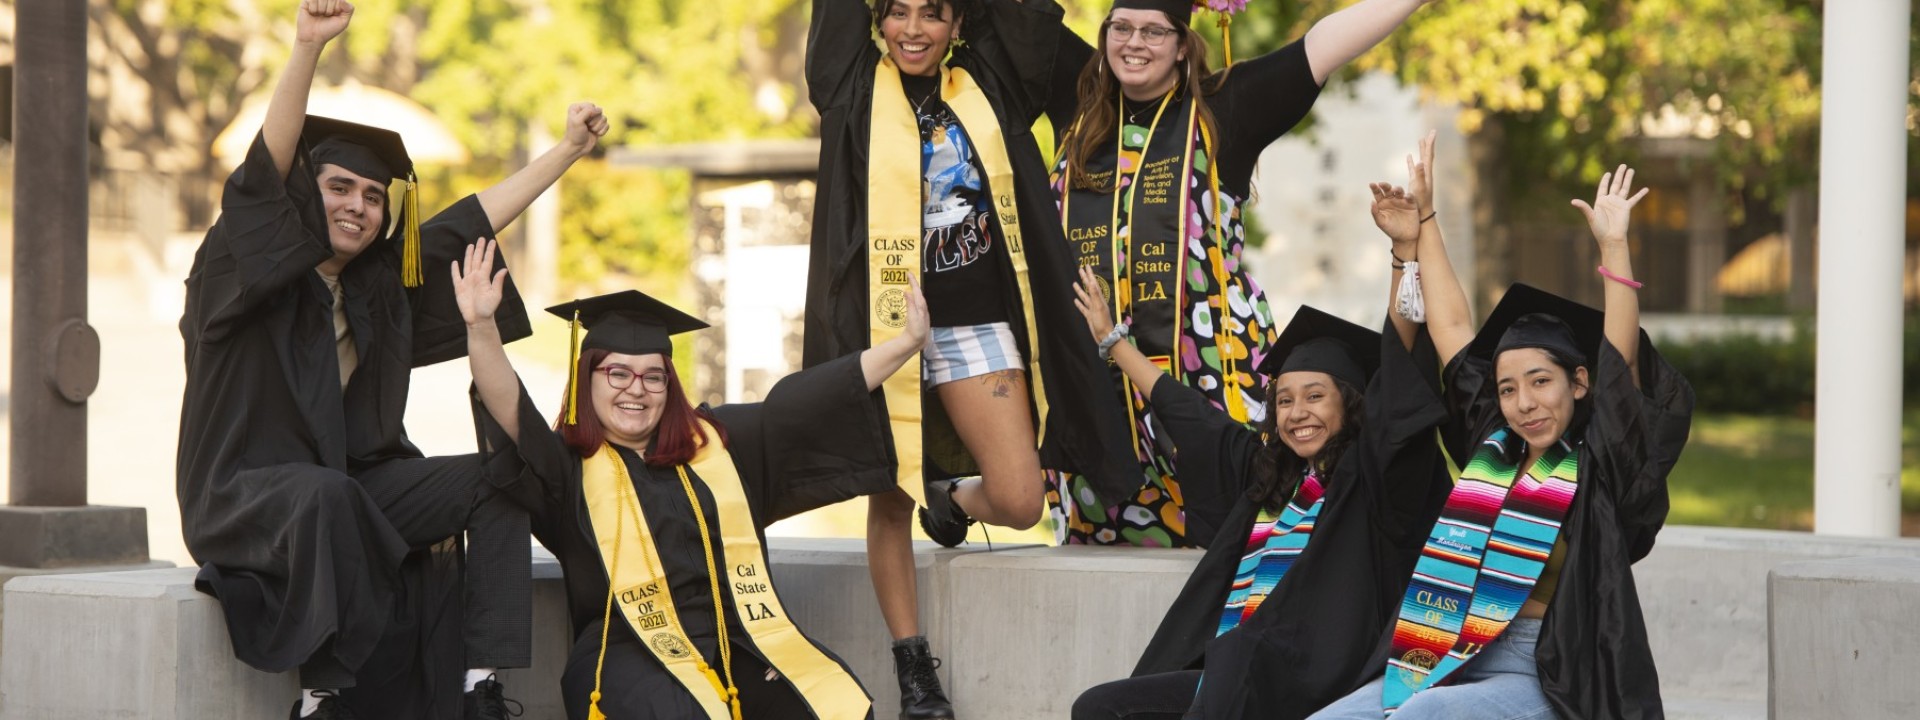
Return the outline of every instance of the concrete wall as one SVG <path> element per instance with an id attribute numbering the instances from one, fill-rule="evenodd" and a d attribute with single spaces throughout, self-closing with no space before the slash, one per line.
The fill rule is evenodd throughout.
<path id="1" fill-rule="evenodd" d="M 1770 715 L 1781 720 L 1840 718 L 1911 718 L 1920 706 L 1920 685 L 1914 682 L 1913 662 L 1920 657 L 1920 625 L 1914 614 L 1920 610 L 1920 557 L 1867 557 L 1783 564 L 1772 571 L 1770 579 L 1772 685 Z"/>
<path id="2" fill-rule="evenodd" d="M 1636 575 L 1671 718 L 1753 718 L 1766 716 L 1771 651 L 1774 707 L 1781 717 L 1877 717 L 1876 712 L 1827 713 L 1830 696 L 1913 706 L 1915 685 L 1875 680 L 1875 672 L 1908 672 L 1900 662 L 1878 663 L 1867 672 L 1847 672 L 1837 659 L 1859 648 L 1863 658 L 1911 658 L 1920 625 L 1899 612 L 1920 600 L 1920 542 L 1829 538 L 1796 533 L 1677 527 L 1666 529 L 1654 554 L 1636 566 Z M 1200 553 L 1109 548 L 1002 546 L 995 553 L 970 545 L 964 550 L 923 551 L 918 557 L 922 628 L 944 662 L 942 677 L 968 720 L 1063 718 L 1080 689 L 1126 675 Z M 21 578 L 6 586 L 0 653 L 0 720 L 76 717 L 177 719 L 278 717 L 298 690 L 292 677 L 258 673 L 233 660 L 215 601 L 191 590 L 191 568 L 115 574 Z M 897 703 L 886 630 L 876 609 L 860 540 L 773 539 L 773 565 L 784 601 L 799 624 L 849 662 L 886 718 Z M 559 718 L 558 678 L 569 642 L 557 564 L 536 561 L 535 668 L 505 674 L 510 695 L 527 705 L 529 719 Z M 1833 579 L 1796 570 L 1794 563 L 1863 555 L 1878 556 L 1901 572 Z M 1771 636 L 1769 647 L 1768 572 L 1776 567 Z M 1854 628 L 1852 634 L 1833 631 L 1828 624 Z"/>

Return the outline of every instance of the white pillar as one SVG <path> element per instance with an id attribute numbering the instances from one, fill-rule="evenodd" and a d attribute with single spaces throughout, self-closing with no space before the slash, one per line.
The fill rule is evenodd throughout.
<path id="1" fill-rule="evenodd" d="M 514 269 L 514 279 L 528 308 L 545 307 L 555 300 L 558 290 L 560 231 L 561 222 L 560 191 L 561 180 L 557 180 L 530 204 L 523 219 L 525 249 L 523 267 Z M 558 144 L 542 122 L 535 120 L 528 123 L 528 158 L 536 158 Z"/>
<path id="2" fill-rule="evenodd" d="M 1838 0 L 1825 5 L 1819 221 L 1818 343 L 1816 390 L 1815 531 L 1822 534 L 1897 537 L 1900 529 L 1902 354 L 1906 119 L 1909 75 L 1909 0 Z"/>

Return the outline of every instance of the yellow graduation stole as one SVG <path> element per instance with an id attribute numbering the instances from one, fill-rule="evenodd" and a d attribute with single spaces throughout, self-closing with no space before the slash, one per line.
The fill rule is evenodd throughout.
<path id="1" fill-rule="evenodd" d="M 871 115 L 867 200 L 869 292 L 869 348 L 897 336 L 905 325 L 908 276 L 922 268 L 922 179 L 919 126 L 892 59 L 882 56 L 875 70 Z M 1045 438 L 1047 403 L 1040 369 L 1040 347 L 1024 245 L 1020 229 L 1013 174 L 999 122 L 985 94 L 964 69 L 942 66 L 941 97 L 965 129 L 985 172 L 999 230 L 1006 242 L 1024 313 L 1030 357 L 1025 358 L 1036 417 L 1036 437 Z M 920 357 L 916 354 L 884 381 L 881 390 L 885 398 L 898 462 L 898 484 L 924 506 L 921 421 L 922 417 Z"/>
<path id="2" fill-rule="evenodd" d="M 825 655 L 792 624 L 775 591 L 741 480 L 715 429 L 700 420 L 709 441 L 689 464 L 676 468 L 701 529 L 716 616 L 722 667 L 715 671 L 689 641 L 678 616 L 653 537 L 622 459 L 610 444 L 582 463 L 582 480 L 591 523 L 609 578 L 608 616 L 615 606 L 648 650 L 698 702 L 709 720 L 740 719 L 737 691 L 732 679 L 727 620 L 722 610 L 721 573 L 732 586 L 732 609 L 770 666 L 786 678 L 821 720 L 861 720 L 869 712 L 870 700 L 857 682 L 837 663 Z M 688 467 L 703 480 L 714 498 L 724 550 L 725 569 L 708 543 L 708 524 L 688 474 Z M 597 665 L 591 718 L 605 718 L 598 708 L 601 667 Z M 600 657 L 605 660 L 607 618 L 603 626 Z"/>

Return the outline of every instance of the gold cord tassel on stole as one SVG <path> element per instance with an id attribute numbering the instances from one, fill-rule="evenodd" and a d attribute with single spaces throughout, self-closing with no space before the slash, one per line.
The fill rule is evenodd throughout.
<path id="1" fill-rule="evenodd" d="M 1248 412 L 1240 390 L 1238 362 L 1228 351 L 1232 340 L 1225 321 L 1231 314 L 1225 257 L 1224 217 L 1219 212 L 1223 201 L 1217 173 L 1217 160 L 1211 135 L 1201 123 L 1202 142 L 1207 156 L 1207 169 L 1212 206 L 1208 211 L 1211 216 L 1218 258 L 1214 263 L 1215 285 L 1220 294 L 1220 309 L 1222 321 L 1216 329 L 1216 339 L 1222 363 L 1223 395 L 1230 418 L 1246 423 Z M 1222 16 L 1223 29 L 1230 20 L 1230 16 Z M 1253 303 L 1253 297 L 1247 297 L 1248 302 Z"/>
<path id="2" fill-rule="evenodd" d="M 743 720 L 737 688 L 732 684 L 730 644 L 727 622 L 724 613 L 719 576 L 721 570 L 716 562 L 711 540 L 711 533 L 699 499 L 684 464 L 676 468 L 694 514 L 701 537 L 711 587 L 719 649 L 725 680 L 701 659 L 697 660 L 699 670 L 706 675 L 718 694 L 727 699 L 733 720 Z"/>
<path id="3" fill-rule="evenodd" d="M 1230 29 L 1232 22 L 1232 15 L 1222 12 L 1218 20 L 1218 25 L 1221 31 L 1225 65 L 1230 67 L 1233 63 L 1231 36 Z"/>
<path id="4" fill-rule="evenodd" d="M 403 204 L 404 223 L 403 228 L 402 273 L 404 286 L 409 288 L 420 287 L 424 282 L 424 275 L 422 266 L 418 190 L 417 180 L 410 176 L 406 181 L 406 189 Z"/>
<path id="5" fill-rule="evenodd" d="M 567 388 L 566 412 L 564 420 L 565 425 L 577 425 L 577 411 L 579 383 L 580 336 L 582 327 L 579 316 L 579 311 L 575 310 L 570 321 L 569 364 L 569 376 Z"/>
<path id="6" fill-rule="evenodd" d="M 608 642 L 608 634 L 611 618 L 611 611 L 615 601 L 615 589 L 618 585 L 614 574 L 619 566 L 619 556 L 624 534 L 625 514 L 620 514 L 616 529 L 613 556 L 608 578 L 609 590 L 603 617 L 601 641 L 595 671 L 595 684 L 590 696 L 588 720 L 609 720 L 598 704 L 602 697 L 602 674 Z M 610 448 L 603 446 L 602 452 L 611 452 Z M 578 327 L 577 312 L 574 326 Z"/>

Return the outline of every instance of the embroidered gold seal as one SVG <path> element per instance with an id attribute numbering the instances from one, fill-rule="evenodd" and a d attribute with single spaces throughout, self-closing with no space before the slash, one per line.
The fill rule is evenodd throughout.
<path id="1" fill-rule="evenodd" d="M 651 643 L 654 649 L 662 655 L 675 659 L 684 658 L 692 655 L 692 650 L 684 640 L 677 635 L 662 633 L 652 638 Z"/>
<path id="2" fill-rule="evenodd" d="M 1422 648 L 1415 648 L 1406 653 L 1402 658 L 1402 662 L 1407 665 L 1418 668 L 1423 671 L 1429 671 L 1437 665 L 1439 659 L 1434 653 Z M 1410 684 L 1418 684 L 1419 679 L 1410 674 L 1401 676 Z"/>
<path id="3" fill-rule="evenodd" d="M 881 323 L 889 327 L 898 328 L 904 327 L 906 320 L 906 310 L 907 306 L 905 292 L 896 288 L 889 288 L 880 293 L 875 302 L 875 308 L 876 319 Z"/>

